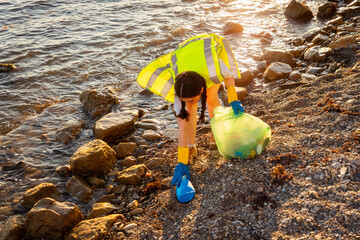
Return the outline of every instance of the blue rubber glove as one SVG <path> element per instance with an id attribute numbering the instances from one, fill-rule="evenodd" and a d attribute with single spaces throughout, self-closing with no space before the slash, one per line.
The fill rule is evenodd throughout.
<path id="1" fill-rule="evenodd" d="M 236 115 L 240 112 L 244 112 L 245 109 L 244 108 L 242 105 L 240 100 L 236 100 L 230 103 L 230 104 L 233 110 Z"/>
<path id="2" fill-rule="evenodd" d="M 188 165 L 181 163 L 177 163 L 179 164 L 175 167 L 175 171 L 172 180 L 172 185 L 174 186 L 176 183 L 178 187 L 179 186 L 181 182 L 181 179 L 185 174 L 190 181 L 190 174 Z"/>

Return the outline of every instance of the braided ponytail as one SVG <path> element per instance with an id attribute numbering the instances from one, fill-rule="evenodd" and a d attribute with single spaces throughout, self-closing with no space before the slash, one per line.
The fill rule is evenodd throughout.
<path id="1" fill-rule="evenodd" d="M 189 118 L 189 114 L 185 108 L 185 104 L 186 105 L 184 101 L 181 101 L 181 105 L 182 105 L 179 115 L 175 116 L 178 117 L 180 117 L 182 119 L 186 119 L 188 122 Z"/>
<path id="2" fill-rule="evenodd" d="M 203 91 L 201 97 L 201 110 L 200 119 L 198 119 L 202 122 L 203 122 L 205 118 L 206 102 L 207 97 L 206 84 L 205 80 L 204 79 L 202 85 L 203 87 Z"/>

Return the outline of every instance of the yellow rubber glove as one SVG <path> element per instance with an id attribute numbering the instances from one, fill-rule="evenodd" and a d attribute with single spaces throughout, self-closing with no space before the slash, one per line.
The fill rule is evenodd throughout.
<path id="1" fill-rule="evenodd" d="M 187 147 L 182 147 L 178 146 L 178 162 L 182 163 L 186 165 L 188 164 L 189 154 L 189 148 Z"/>
<path id="2" fill-rule="evenodd" d="M 234 101 L 238 100 L 237 97 L 237 93 L 234 86 L 229 86 L 227 87 L 228 93 L 227 91 L 228 98 L 228 102 L 229 104 Z"/>

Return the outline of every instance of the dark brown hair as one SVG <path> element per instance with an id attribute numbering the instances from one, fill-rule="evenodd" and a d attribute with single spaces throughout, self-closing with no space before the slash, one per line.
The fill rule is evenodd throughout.
<path id="1" fill-rule="evenodd" d="M 191 98 L 196 96 L 200 94 L 202 88 L 203 90 L 201 97 L 201 101 L 202 107 L 200 117 L 200 121 L 203 121 L 205 117 L 206 101 L 207 96 L 206 93 L 206 82 L 204 78 L 199 74 L 195 72 L 191 71 L 186 71 L 188 72 L 183 72 L 177 75 L 175 79 L 175 93 L 178 97 L 187 98 Z M 175 117 L 179 117 L 182 119 L 186 119 L 188 122 L 189 114 L 185 108 L 185 102 L 181 101 L 182 107 L 179 114 Z"/>

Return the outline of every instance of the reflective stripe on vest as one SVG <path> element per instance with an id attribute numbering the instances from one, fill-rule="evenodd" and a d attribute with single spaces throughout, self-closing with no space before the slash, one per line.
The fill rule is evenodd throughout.
<path id="1" fill-rule="evenodd" d="M 177 59 L 176 55 L 172 55 L 171 60 L 171 62 L 173 66 L 172 68 L 176 77 L 178 75 L 178 72 Z"/>
<path id="2" fill-rule="evenodd" d="M 169 68 L 170 64 L 167 65 L 163 67 L 159 67 L 161 68 L 156 69 L 150 77 L 147 83 L 147 87 L 150 88 L 152 87 L 155 81 L 161 73 L 165 70 Z"/>
<path id="3" fill-rule="evenodd" d="M 191 38 L 179 45 L 177 49 L 172 52 L 162 56 L 153 61 L 142 70 L 137 77 L 137 81 L 140 86 L 147 89 L 156 94 L 161 96 L 167 100 L 167 101 L 174 102 L 175 91 L 174 90 L 174 78 L 180 73 L 186 71 L 193 71 L 197 72 L 204 77 L 208 88 L 215 84 L 221 83 L 224 79 L 224 77 L 221 71 L 225 68 L 220 66 L 220 58 L 228 68 L 226 73 L 229 73 L 228 69 L 232 72 L 235 78 L 240 76 L 237 65 L 230 46 L 226 39 L 213 34 L 203 34 Z"/>
<path id="4" fill-rule="evenodd" d="M 234 76 L 235 79 L 237 77 L 240 78 L 237 65 L 234 57 L 230 46 L 228 42 L 224 37 L 222 40 L 222 42 L 223 44 L 227 55 L 230 68 Z"/>
<path id="5" fill-rule="evenodd" d="M 214 59 L 212 53 L 211 43 L 212 39 L 210 38 L 205 38 L 204 41 L 204 52 L 207 66 L 210 78 L 212 82 L 216 84 L 220 83 L 220 81 L 217 75 L 215 65 Z"/>
<path id="6" fill-rule="evenodd" d="M 219 84 L 224 79 L 221 74 L 221 70 L 218 61 L 219 61 L 217 52 L 217 48 L 220 44 L 213 38 L 217 35 L 208 34 L 204 34 L 190 39 L 181 44 L 175 51 L 173 51 L 171 60 L 172 68 L 174 71 L 174 77 L 179 73 L 187 71 L 194 71 L 198 73 L 204 77 L 208 88 L 215 84 Z"/>

